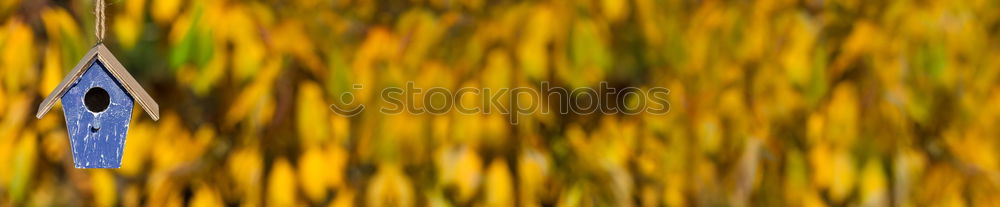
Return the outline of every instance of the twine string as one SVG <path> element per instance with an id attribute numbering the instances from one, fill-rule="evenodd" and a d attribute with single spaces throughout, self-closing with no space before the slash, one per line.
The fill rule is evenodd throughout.
<path id="1" fill-rule="evenodd" d="M 95 16 L 96 20 L 95 25 L 95 34 L 99 43 L 103 42 L 105 34 L 106 29 L 105 24 L 105 12 L 104 14 L 105 5 L 104 0 L 95 0 Z"/>

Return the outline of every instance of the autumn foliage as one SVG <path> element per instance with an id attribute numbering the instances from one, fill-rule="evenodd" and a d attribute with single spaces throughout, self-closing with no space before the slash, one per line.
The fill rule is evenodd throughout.
<path id="1" fill-rule="evenodd" d="M 980 0 L 933 1 L 791 0 L 724 1 L 638 0 L 562 0 L 538 1 L 456 0 L 249 0 L 108 0 L 108 36 L 105 43 L 161 106 L 162 119 L 154 122 L 135 107 L 121 169 L 75 169 L 59 104 L 41 120 L 32 116 L 38 105 L 95 42 L 93 1 L 1 0 L 0 5 L 0 206 L 235 206 L 877 206 L 990 206 L 1000 202 L 1000 1 Z M 542 81 L 565 87 L 596 87 L 601 81 L 620 87 L 668 87 L 671 109 L 669 114 L 534 114 L 518 117 L 514 126 L 504 114 L 384 114 L 372 109 L 352 118 L 336 114 L 328 108 L 349 91 L 357 103 L 377 107 L 378 89 L 413 82 L 421 87 L 534 88 Z M 467 97 L 462 104 L 477 104 L 480 97 Z"/>

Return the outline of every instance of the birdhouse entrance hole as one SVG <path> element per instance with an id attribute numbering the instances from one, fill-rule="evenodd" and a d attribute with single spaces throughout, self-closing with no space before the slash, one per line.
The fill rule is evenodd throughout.
<path id="1" fill-rule="evenodd" d="M 88 110 L 95 113 L 105 111 L 103 110 L 107 109 L 110 103 L 110 96 L 108 92 L 104 89 L 100 87 L 89 88 L 84 97 L 84 104 Z"/>

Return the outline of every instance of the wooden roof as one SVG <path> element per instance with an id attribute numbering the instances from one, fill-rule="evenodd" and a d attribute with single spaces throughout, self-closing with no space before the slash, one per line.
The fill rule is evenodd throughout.
<path id="1" fill-rule="evenodd" d="M 100 61 L 103 65 L 112 75 L 140 105 L 149 115 L 154 120 L 159 120 L 159 106 L 126 70 L 109 50 L 102 43 L 98 43 L 85 55 L 71 71 L 49 95 L 42 102 L 39 107 L 36 118 L 40 118 L 48 112 L 54 105 L 57 100 L 69 89 L 70 85 L 74 84 L 95 61 Z"/>

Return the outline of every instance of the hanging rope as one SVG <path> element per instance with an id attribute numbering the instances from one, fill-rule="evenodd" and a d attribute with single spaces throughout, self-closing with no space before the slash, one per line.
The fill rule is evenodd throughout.
<path id="1" fill-rule="evenodd" d="M 105 5 L 104 0 L 95 0 L 95 34 L 99 43 L 103 42 L 105 34 L 106 29 L 105 28 L 105 15 L 104 11 Z"/>

